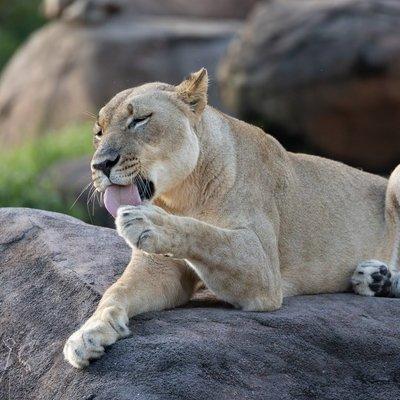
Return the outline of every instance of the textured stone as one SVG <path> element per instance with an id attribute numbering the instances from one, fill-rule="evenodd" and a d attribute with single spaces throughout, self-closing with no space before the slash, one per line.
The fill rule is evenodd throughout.
<path id="1" fill-rule="evenodd" d="M 232 309 L 228 305 L 205 299 L 195 299 L 185 307 L 159 312 L 146 313 L 133 319 L 130 324 L 133 336 L 113 344 L 102 358 L 94 362 L 84 371 L 75 370 L 63 360 L 62 349 L 65 340 L 93 311 L 104 289 L 118 277 L 130 257 L 129 249 L 113 230 L 91 226 L 64 215 L 28 209 L 0 209 L 0 398 L 35 400 L 185 399 L 192 400 L 227 399 L 308 400 L 313 399 L 336 400 L 395 399 L 399 397 L 400 334 L 399 299 L 367 298 L 350 294 L 302 296 L 285 299 L 282 309 L 271 313 L 244 312 Z"/>
<path id="2" fill-rule="evenodd" d="M 49 129 L 61 127 L 74 122 L 88 119 L 88 113 L 95 113 L 118 91 L 150 81 L 162 81 L 170 83 L 179 83 L 187 74 L 204 66 L 209 70 L 210 76 L 214 76 L 217 63 L 233 34 L 241 26 L 241 22 L 225 21 L 212 21 L 172 17 L 134 17 L 121 14 L 109 19 L 101 24 L 84 25 L 61 22 L 51 23 L 35 33 L 10 61 L 0 80 L 0 143 L 4 145 L 12 143 L 20 143 L 27 138 L 36 136 Z M 210 84 L 210 103 L 219 106 L 219 99 L 217 85 Z"/>
<path id="3" fill-rule="evenodd" d="M 45 15 L 49 18 L 61 18 L 69 20 L 77 20 L 86 22 L 103 20 L 117 13 L 137 15 L 169 15 L 221 19 L 244 19 L 248 13 L 258 0 L 179 0 L 43 0 L 43 7 Z"/>
<path id="4" fill-rule="evenodd" d="M 400 2 L 389 0 L 342 0 L 338 1 L 300 0 L 281 0 L 262 3 L 252 13 L 241 34 L 232 44 L 220 67 L 219 73 L 222 93 L 225 103 L 240 116 L 257 122 L 297 149 L 315 152 L 377 172 L 389 172 L 400 160 L 400 97 L 398 89 L 400 81 Z"/>

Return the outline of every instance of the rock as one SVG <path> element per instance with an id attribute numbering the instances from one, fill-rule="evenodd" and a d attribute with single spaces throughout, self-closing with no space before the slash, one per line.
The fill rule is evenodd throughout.
<path id="1" fill-rule="evenodd" d="M 134 335 L 111 346 L 104 357 L 94 362 L 84 371 L 75 370 L 63 360 L 62 349 L 65 340 L 93 311 L 102 293 L 121 273 L 130 256 L 129 249 L 113 230 L 91 226 L 64 215 L 42 211 L 10 208 L 0 210 L 0 305 L 0 398 L 47 400 L 51 399 L 86 400 L 161 399 L 254 399 L 293 400 L 324 399 L 334 400 L 397 399 L 399 393 L 398 380 L 400 325 L 399 299 L 369 298 L 348 294 L 301 296 L 286 299 L 281 310 L 270 313 L 254 313 L 235 310 L 225 305 L 205 300 L 193 300 L 188 306 L 167 311 L 146 313 L 133 319 L 130 324 Z"/>
<path id="2" fill-rule="evenodd" d="M 210 76 L 214 75 L 217 61 L 226 48 L 230 38 L 242 23 L 229 21 L 208 21 L 169 17 L 147 17 L 135 18 L 123 15 L 114 17 L 99 25 L 84 25 L 56 22 L 46 26 L 33 35 L 23 47 L 18 51 L 6 68 L 0 80 L 0 140 L 3 145 L 20 143 L 29 137 L 34 137 L 49 129 L 56 129 L 73 122 L 88 119 L 88 113 L 95 113 L 118 91 L 150 81 L 180 82 L 183 77 L 203 66 L 209 69 Z M 210 86 L 210 101 L 215 105 L 219 104 L 216 84 Z"/>
<path id="3" fill-rule="evenodd" d="M 43 0 L 42 5 L 42 10 L 45 16 L 49 19 L 62 18 L 69 21 L 92 22 L 97 22 L 102 21 L 112 15 L 117 13 L 126 12 L 126 6 L 130 3 L 129 0 L 49 0 Z"/>
<path id="4" fill-rule="evenodd" d="M 300 144 L 300 150 L 312 151 L 378 172 L 389 171 L 399 162 L 400 154 L 400 97 L 397 90 L 400 80 L 400 3 L 389 0 L 344 0 L 338 1 L 285 0 L 262 3 L 253 11 L 239 38 L 233 42 L 221 64 L 219 72 L 222 94 L 226 105 L 242 117 L 256 121 L 284 139 L 290 139 Z"/>
<path id="5" fill-rule="evenodd" d="M 119 13 L 138 15 L 168 15 L 222 19 L 244 19 L 258 0 L 204 0 L 200 1 L 196 0 L 44 0 L 43 7 L 45 15 L 49 18 L 61 18 L 69 20 L 90 21 L 96 21 L 103 20 L 114 14 Z"/>

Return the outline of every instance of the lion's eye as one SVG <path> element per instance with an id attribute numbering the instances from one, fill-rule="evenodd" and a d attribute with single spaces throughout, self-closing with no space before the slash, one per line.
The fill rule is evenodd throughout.
<path id="1" fill-rule="evenodd" d="M 137 127 L 141 126 L 148 122 L 152 114 L 150 114 L 144 117 L 136 118 L 132 119 L 128 126 L 128 129 L 133 129 Z"/>

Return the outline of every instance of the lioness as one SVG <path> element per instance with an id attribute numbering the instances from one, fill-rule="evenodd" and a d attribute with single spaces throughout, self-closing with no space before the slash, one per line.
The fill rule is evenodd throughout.
<path id="1" fill-rule="evenodd" d="M 342 292 L 351 288 L 351 274 L 355 292 L 364 295 L 397 295 L 397 281 L 391 275 L 398 260 L 399 232 L 400 167 L 396 169 L 389 180 L 319 157 L 287 152 L 275 139 L 256 127 L 228 116 L 207 105 L 208 76 L 205 69 L 201 69 L 176 86 L 160 83 L 151 83 L 118 93 L 100 112 L 94 130 L 95 153 L 91 163 L 93 182 L 98 192 L 105 192 L 105 205 L 116 218 L 117 231 L 133 249 L 132 259 L 120 279 L 106 291 L 96 311 L 84 325 L 69 338 L 64 347 L 65 358 L 76 368 L 86 367 L 90 360 L 101 356 L 106 346 L 129 334 L 128 319 L 140 313 L 179 306 L 188 302 L 201 281 L 220 298 L 243 310 L 256 311 L 273 311 L 281 307 L 283 297 L 304 294 Z"/>

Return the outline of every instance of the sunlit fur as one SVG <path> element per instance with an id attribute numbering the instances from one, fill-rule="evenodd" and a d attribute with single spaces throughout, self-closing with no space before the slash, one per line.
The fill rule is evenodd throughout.
<path id="1" fill-rule="evenodd" d="M 112 169 L 109 179 L 100 171 L 92 168 L 92 177 L 96 189 L 101 192 L 112 183 L 122 185 L 129 185 L 138 174 L 154 183 L 156 191 L 156 197 L 172 189 L 192 173 L 196 165 L 199 154 L 199 147 L 198 138 L 192 128 L 191 122 L 196 116 L 184 102 L 178 99 L 173 86 L 157 83 L 151 83 L 140 87 L 124 91 L 113 98 L 105 107 L 100 110 L 98 120 L 94 129 L 95 134 L 101 130 L 101 136 L 96 136 L 94 142 L 97 149 L 93 157 L 92 164 L 100 163 L 118 153 L 121 161 Z M 132 130 L 127 127 L 132 119 L 141 117 L 150 115 L 147 122 Z"/>

